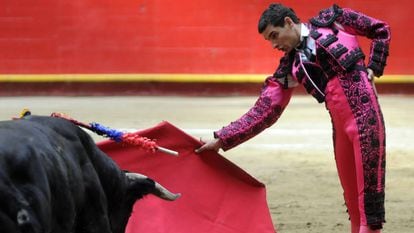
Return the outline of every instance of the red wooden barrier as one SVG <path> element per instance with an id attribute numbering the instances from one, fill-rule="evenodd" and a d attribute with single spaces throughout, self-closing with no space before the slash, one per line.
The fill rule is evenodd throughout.
<path id="1" fill-rule="evenodd" d="M 249 0 L 149 0 L 77 0 L 67 1 L 45 0 L 34 1 L 28 0 L 0 0 L 0 74 L 71 74 L 132 73 L 136 74 L 149 73 L 256 74 L 273 73 L 281 54 L 271 49 L 270 45 L 257 32 L 257 22 L 261 13 L 271 1 Z M 414 36 L 412 7 L 409 0 L 400 0 L 398 3 L 386 0 L 349 1 L 339 0 L 336 3 L 343 7 L 350 7 L 389 22 L 392 32 L 391 54 L 386 71 L 387 74 L 407 75 L 414 74 L 414 48 L 410 42 Z M 294 8 L 303 21 L 331 4 L 321 0 L 313 1 L 290 1 L 286 3 Z M 366 52 L 368 44 L 363 41 Z"/>

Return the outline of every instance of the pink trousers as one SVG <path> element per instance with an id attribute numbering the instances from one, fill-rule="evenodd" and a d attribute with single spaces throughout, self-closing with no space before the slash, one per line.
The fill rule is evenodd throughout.
<path id="1" fill-rule="evenodd" d="M 344 197 L 350 218 L 353 233 L 372 232 L 380 232 L 384 219 L 385 150 L 385 131 L 383 118 L 376 95 L 368 79 L 365 70 L 353 71 L 352 75 L 343 77 L 339 76 L 329 81 L 326 90 L 326 106 L 331 116 L 333 128 L 333 137 L 335 158 L 340 182 L 344 191 Z"/>

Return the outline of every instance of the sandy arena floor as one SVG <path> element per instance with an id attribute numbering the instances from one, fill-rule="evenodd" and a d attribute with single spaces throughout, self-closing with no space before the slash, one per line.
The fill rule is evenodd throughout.
<path id="1" fill-rule="evenodd" d="M 331 138 L 331 126 L 327 111 L 310 96 L 294 96 L 288 108 L 276 124 L 255 138 L 238 147 L 222 154 L 267 185 L 268 203 L 278 233 L 315 233 L 348 232 L 349 223 L 343 202 L 342 193 L 336 173 Z M 5 120 L 18 115 L 23 108 L 28 107 L 33 114 L 48 115 L 53 112 L 61 112 L 66 113 L 79 120 L 86 122 L 96 121 L 112 128 L 125 129 L 142 129 L 151 127 L 161 121 L 166 120 L 196 137 L 211 138 L 212 131 L 221 127 L 245 113 L 254 102 L 257 97 L 219 97 L 199 98 L 177 97 L 148 97 L 136 96 L 134 97 L 2 97 L 0 103 L 0 119 Z M 387 128 L 386 224 L 383 233 L 408 233 L 414 230 L 414 96 L 385 95 L 380 97 Z M 97 141 L 102 138 L 94 137 Z"/>

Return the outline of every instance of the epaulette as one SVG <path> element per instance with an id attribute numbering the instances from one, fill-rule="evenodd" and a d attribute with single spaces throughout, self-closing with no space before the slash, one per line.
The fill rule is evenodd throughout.
<path id="1" fill-rule="evenodd" d="M 325 9 L 321 10 L 318 15 L 310 19 L 310 23 L 315 26 L 320 27 L 327 27 L 333 24 L 333 23 L 336 19 L 338 17 L 341 15 L 342 15 L 343 11 L 338 5 L 334 4 L 332 7 Z"/>

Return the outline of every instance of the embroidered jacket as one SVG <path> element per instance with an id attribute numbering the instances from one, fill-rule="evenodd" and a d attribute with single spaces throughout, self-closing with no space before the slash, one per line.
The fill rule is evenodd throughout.
<path id="1" fill-rule="evenodd" d="M 310 20 L 310 35 L 316 42 L 316 59 L 313 63 L 321 67 L 318 69 L 313 69 L 316 67 L 307 67 L 313 74 L 310 76 L 318 78 L 314 86 L 309 79 L 303 77 L 303 71 L 296 69 L 292 77 L 292 71 L 295 61 L 299 61 L 301 54 L 294 50 L 286 54 L 280 59 L 280 63 L 276 71 L 273 76 L 266 79 L 260 95 L 254 106 L 249 111 L 236 121 L 214 133 L 215 138 L 220 138 L 223 144 L 223 150 L 228 150 L 253 137 L 276 122 L 289 102 L 293 88 L 297 82 L 302 83 L 307 91 L 315 97 L 320 102 L 324 101 L 324 89 L 329 79 L 334 78 L 339 73 L 346 75 L 349 71 L 361 68 L 359 64 L 363 61 L 364 55 L 358 46 L 352 43 L 346 45 L 342 42 L 341 35 L 338 30 L 342 30 L 347 33 L 355 35 L 364 36 L 372 40 L 367 67 L 373 69 L 375 76 L 382 76 L 389 50 L 390 35 L 390 31 L 389 27 L 386 23 L 350 9 L 337 7 L 339 6 L 334 5 L 327 9 L 320 11 L 318 15 Z"/>
<path id="2" fill-rule="evenodd" d="M 310 38 L 304 39 L 304 45 L 295 52 L 292 68 L 292 75 L 294 80 L 302 84 L 310 95 L 311 94 L 319 103 L 325 102 L 325 89 L 328 82 L 331 78 L 338 76 L 338 74 L 343 74 L 356 69 L 367 70 L 364 66 L 357 65 L 358 62 L 362 63 L 365 56 L 358 43 L 356 36 L 348 33 L 342 30 L 338 30 L 336 25 L 334 28 L 312 28 L 310 32 Z M 312 40 L 316 51 L 316 57 L 311 51 L 311 50 L 307 45 L 307 40 Z M 284 79 L 286 82 L 288 79 Z"/>

